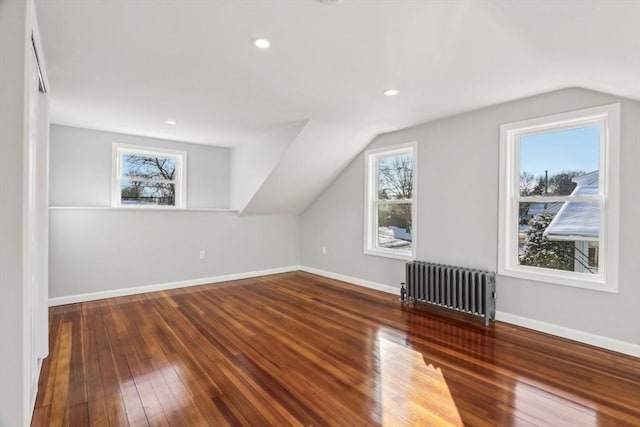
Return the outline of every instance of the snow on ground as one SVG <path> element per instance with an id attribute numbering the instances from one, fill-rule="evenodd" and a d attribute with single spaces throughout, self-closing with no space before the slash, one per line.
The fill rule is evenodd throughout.
<path id="1" fill-rule="evenodd" d="M 392 226 L 390 227 L 379 227 L 378 232 L 378 246 L 385 248 L 399 248 L 409 246 L 412 238 L 410 233 L 407 233 L 405 229 Z"/>

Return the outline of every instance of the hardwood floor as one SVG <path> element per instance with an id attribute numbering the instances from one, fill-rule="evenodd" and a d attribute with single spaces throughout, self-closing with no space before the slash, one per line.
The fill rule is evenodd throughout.
<path id="1" fill-rule="evenodd" d="M 640 360 L 502 323 L 486 328 L 480 323 L 423 306 L 402 305 L 394 296 L 305 273 L 295 272 L 239 281 L 56 307 L 50 309 L 51 353 L 44 363 L 33 421 L 33 426 L 213 426 L 236 425 L 259 426 L 311 425 L 346 426 L 396 425 L 537 426 L 640 426 Z"/>

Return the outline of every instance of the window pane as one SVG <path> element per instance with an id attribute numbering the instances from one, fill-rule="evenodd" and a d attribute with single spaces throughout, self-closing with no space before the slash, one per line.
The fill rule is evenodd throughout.
<path id="1" fill-rule="evenodd" d="M 121 203 L 124 205 L 160 205 L 175 206 L 175 185 L 167 183 L 158 183 L 134 181 L 123 180 L 121 184 Z"/>
<path id="2" fill-rule="evenodd" d="M 518 235 L 519 261 L 520 265 L 524 265 L 561 270 L 592 273 L 596 274 L 598 270 L 598 243 L 600 228 L 600 202 L 581 202 L 571 201 L 563 203 L 519 203 L 519 231 Z"/>
<path id="3" fill-rule="evenodd" d="M 412 230 L 411 203 L 389 204 L 382 203 L 378 205 L 378 229 L 377 246 L 381 248 L 394 249 L 405 251 L 411 250 L 412 240 Z"/>
<path id="4" fill-rule="evenodd" d="M 598 126 L 589 126 L 575 129 L 541 133 L 522 137 L 520 141 L 520 196 L 527 196 L 537 195 L 562 196 L 570 195 L 580 185 L 598 185 L 600 131 Z"/>
<path id="5" fill-rule="evenodd" d="M 174 158 L 148 156 L 131 154 L 122 154 L 122 176 L 125 177 L 166 180 L 175 180 L 176 162 Z"/>
<path id="6" fill-rule="evenodd" d="M 413 169 L 413 156 L 410 154 L 398 154 L 400 155 L 382 156 L 377 158 L 378 186 L 378 198 L 382 200 L 397 200 L 412 199 Z"/>

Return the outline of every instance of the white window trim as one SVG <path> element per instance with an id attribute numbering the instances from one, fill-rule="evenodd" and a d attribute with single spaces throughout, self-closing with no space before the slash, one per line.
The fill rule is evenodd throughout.
<path id="1" fill-rule="evenodd" d="M 500 125 L 500 160 L 498 274 L 512 277 L 613 293 L 618 293 L 619 179 L 620 149 L 620 104 L 612 104 Z M 604 121 L 601 135 L 599 172 L 600 176 L 601 220 L 599 243 L 601 264 L 596 275 L 588 273 L 562 271 L 529 266 L 518 265 L 518 236 L 516 222 L 518 217 L 519 177 L 519 137 L 550 130 L 568 129 L 592 124 L 597 121 Z M 566 197 L 547 197 L 547 201 L 565 199 Z"/>
<path id="2" fill-rule="evenodd" d="M 364 219 L 364 254 L 384 257 L 403 260 L 408 260 L 415 259 L 417 244 L 417 212 L 418 176 L 418 145 L 416 141 L 407 143 L 367 150 L 365 152 L 365 175 L 364 190 L 365 194 Z M 377 167 L 375 167 L 375 162 L 378 157 L 403 153 L 405 152 L 411 152 L 413 157 L 413 172 L 412 197 L 411 201 L 412 207 L 412 242 L 410 251 L 403 251 L 381 248 L 376 246 L 378 232 L 377 225 L 377 212 L 375 203 L 377 199 L 375 192 L 378 186 L 372 184 L 377 182 Z"/>
<path id="3" fill-rule="evenodd" d="M 182 209 L 186 208 L 186 177 L 187 151 L 167 149 L 168 148 L 156 148 L 148 146 L 140 146 L 113 142 L 112 147 L 112 207 L 131 209 Z M 121 203 L 121 191 L 120 187 L 121 181 L 121 156 L 125 153 L 153 156 L 176 158 L 176 169 L 175 188 L 175 206 L 159 205 L 125 205 Z"/>

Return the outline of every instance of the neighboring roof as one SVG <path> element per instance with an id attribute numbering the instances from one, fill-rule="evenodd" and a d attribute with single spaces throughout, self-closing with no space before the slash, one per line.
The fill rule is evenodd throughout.
<path id="1" fill-rule="evenodd" d="M 594 171 L 580 176 L 572 178 L 572 182 L 576 183 L 578 187 L 585 186 L 598 186 L 599 180 L 599 171 Z M 571 193 L 574 194 L 576 189 Z"/>
<path id="2" fill-rule="evenodd" d="M 411 236 L 409 233 L 405 233 L 404 230 L 397 227 L 392 226 L 390 227 L 378 227 L 378 245 L 383 248 L 393 248 L 391 249 L 406 247 L 411 244 Z"/>
<path id="3" fill-rule="evenodd" d="M 600 206 L 599 202 L 571 201 L 565 203 L 543 234 L 550 240 L 593 240 L 599 238 L 600 222 Z M 586 185 L 577 187 L 571 194 L 577 196 L 590 196 L 597 195 L 599 190 L 598 185 Z M 597 181 L 597 172 L 596 174 L 596 183 Z"/>

